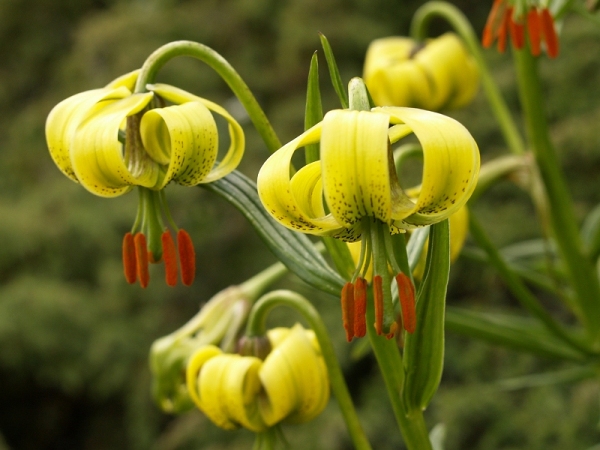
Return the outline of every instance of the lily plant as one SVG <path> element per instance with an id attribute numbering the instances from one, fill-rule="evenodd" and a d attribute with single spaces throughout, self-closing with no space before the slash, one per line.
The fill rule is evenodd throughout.
<path id="1" fill-rule="evenodd" d="M 202 186 L 235 206 L 249 221 L 279 261 L 242 284 L 220 292 L 181 328 L 155 342 L 150 353 L 154 398 L 165 412 L 182 413 L 196 407 L 218 426 L 227 429 L 243 427 L 257 434 L 255 448 L 273 449 L 282 435 L 282 424 L 314 420 L 326 406 L 332 391 L 356 449 L 371 449 L 368 436 L 362 428 L 327 329 L 312 302 L 290 290 L 265 291 L 289 271 L 340 304 L 340 316 L 347 341 L 367 336 L 353 344 L 375 356 L 400 433 L 408 450 L 441 449 L 442 443 L 430 434 L 423 416 L 443 377 L 445 327 L 477 339 L 580 362 L 578 376 L 589 376 L 600 350 L 600 283 L 592 259 L 599 256 L 600 213 L 586 221 L 587 249 L 583 247 L 567 187 L 550 140 L 537 64 L 540 58 L 559 56 L 558 21 L 574 6 L 569 1 L 494 0 L 481 42 L 462 12 L 446 2 L 428 2 L 415 12 L 409 37 L 383 37 L 371 44 L 365 59 L 364 75 L 343 83 L 332 50 L 324 35 L 320 40 L 340 107 L 323 113 L 316 53 L 309 67 L 304 132 L 283 145 L 245 82 L 222 56 L 202 44 L 179 40 L 157 49 L 142 66 L 101 88 L 73 95 L 57 105 L 46 119 L 46 136 L 51 157 L 64 175 L 99 197 L 117 197 L 137 188 L 140 197 L 137 218 L 122 242 L 125 280 L 149 286 L 148 264 L 164 260 L 167 285 L 176 285 L 178 268 L 185 286 L 194 280 L 195 252 L 189 234 L 174 224 L 163 191 L 171 181 L 187 186 Z M 578 327 L 560 324 L 530 290 L 526 276 L 508 262 L 487 236 L 466 202 L 476 201 L 487 187 L 523 169 L 541 188 L 531 196 L 546 220 L 565 274 L 555 285 L 569 285 L 568 295 L 549 288 L 578 318 Z M 527 325 L 445 306 L 451 261 L 459 255 L 468 231 L 531 317 Z M 154 83 L 160 68 L 180 55 L 199 59 L 215 70 L 237 96 L 270 152 L 254 181 L 236 170 L 244 152 L 244 130 L 222 106 L 172 86 Z M 510 154 L 480 166 L 479 148 L 466 126 L 441 113 L 450 108 L 467 107 L 481 83 Z M 485 62 L 482 49 L 496 42 L 503 53 L 511 36 L 527 139 L 521 134 Z M 273 308 L 290 307 L 308 326 L 268 327 L 266 320 Z M 443 17 L 454 31 L 437 38 L 427 36 L 432 17 Z M 220 150 L 215 114 L 228 124 L 228 148 Z M 422 163 L 419 173 L 406 177 L 404 162 L 415 157 Z M 298 151 L 304 151 L 305 164 L 298 165 Z M 177 232 L 177 247 L 171 233 Z"/>

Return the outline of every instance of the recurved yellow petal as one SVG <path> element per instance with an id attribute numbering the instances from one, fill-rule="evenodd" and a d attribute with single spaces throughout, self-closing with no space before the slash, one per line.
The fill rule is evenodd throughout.
<path id="1" fill-rule="evenodd" d="M 326 114 L 323 121 L 321 141 L 321 160 L 323 171 L 323 185 L 326 202 L 333 216 L 346 227 L 350 227 L 366 216 L 372 216 L 385 222 L 389 222 L 391 211 L 391 189 L 389 173 L 388 146 L 388 135 L 389 115 L 364 111 L 334 110 Z"/>
<path id="2" fill-rule="evenodd" d="M 104 87 L 110 89 L 114 89 L 122 86 L 127 88 L 129 91 L 133 92 L 140 70 L 139 69 L 132 71 L 121 76 L 112 81 Z"/>
<path id="3" fill-rule="evenodd" d="M 286 418 L 290 422 L 300 423 L 310 420 L 317 416 L 325 407 L 329 398 L 329 383 L 326 369 L 318 345 L 312 342 L 309 334 L 301 326 L 297 325 L 290 330 L 288 335 L 283 337 L 277 345 L 273 344 L 273 350 L 265 360 L 259 372 L 260 377 L 265 390 L 266 396 L 260 407 L 263 418 L 268 425 L 272 425 Z"/>
<path id="4" fill-rule="evenodd" d="M 189 102 L 185 104 L 150 110 L 143 115 L 140 126 L 140 135 L 145 148 L 151 158 L 159 164 L 166 166 L 166 173 L 153 188 L 162 189 L 173 179 L 182 185 L 191 186 L 198 184 L 210 173 L 216 160 L 218 152 L 218 136 L 216 124 L 210 111 L 202 104 L 198 102 Z"/>
<path id="5" fill-rule="evenodd" d="M 264 206 L 280 223 L 289 228 L 296 230 L 318 235 L 334 235 L 345 232 L 344 227 L 330 214 L 322 215 L 314 203 L 316 176 L 317 174 L 315 168 L 299 171 L 294 177 L 294 189 L 292 190 L 289 172 L 292 157 L 295 151 L 306 145 L 318 142 L 321 136 L 321 123 L 319 123 L 271 155 L 260 169 L 257 179 L 257 186 L 260 199 Z"/>
<path id="6" fill-rule="evenodd" d="M 105 106 L 111 101 L 128 97 L 132 93 L 125 87 L 119 87 L 91 90 L 74 95 L 64 100 L 54 107 L 48 116 L 45 127 L 46 138 L 51 157 L 62 172 L 73 181 L 79 182 L 73 169 L 71 159 L 71 142 L 74 132 L 91 109 L 98 104 Z"/>
<path id="7" fill-rule="evenodd" d="M 130 168 L 125 160 L 123 148 L 118 139 L 118 131 L 122 128 L 127 117 L 140 112 L 150 101 L 153 96 L 152 92 L 145 94 L 134 94 L 116 101 L 107 101 L 107 105 L 99 104 L 92 108 L 77 129 L 72 138 L 70 151 L 72 167 L 77 178 L 84 187 L 94 194 L 105 197 L 114 197 L 129 191 L 133 185 L 139 185 L 150 188 L 155 187 L 161 167 L 142 152 L 138 152 L 135 167 Z"/>
<path id="8" fill-rule="evenodd" d="M 196 183 L 209 183 L 225 176 L 234 170 L 238 165 L 242 158 L 245 147 L 245 137 L 242 129 L 238 122 L 222 107 L 210 101 L 191 94 L 175 87 L 163 84 L 147 85 L 148 89 L 166 100 L 176 104 L 184 104 L 190 102 L 196 102 L 201 104 L 209 110 L 221 115 L 228 123 L 230 142 L 229 148 L 224 156 L 216 166 L 211 166 L 211 171 Z M 175 177 L 176 181 L 180 182 L 179 178 Z"/>
<path id="9" fill-rule="evenodd" d="M 222 354 L 222 351 L 217 347 L 213 345 L 207 345 L 202 347 L 191 356 L 186 369 L 186 384 L 190 397 L 193 401 L 202 411 L 203 405 L 199 389 L 199 374 L 205 362 L 214 357 Z"/>
<path id="10" fill-rule="evenodd" d="M 479 170 L 479 151 L 476 143 L 468 131 L 458 122 L 446 116 L 432 112 L 410 108 L 394 107 L 381 107 L 373 110 L 389 113 L 391 123 L 404 123 L 410 127 L 421 144 L 423 151 L 423 170 L 422 181 L 416 202 L 415 212 L 407 216 L 404 211 L 392 213 L 393 225 L 402 228 L 411 228 L 435 223 L 447 218 L 464 205 L 475 188 Z"/>

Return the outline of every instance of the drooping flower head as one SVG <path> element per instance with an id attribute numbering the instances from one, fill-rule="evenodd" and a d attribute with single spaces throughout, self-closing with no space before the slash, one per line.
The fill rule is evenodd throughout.
<path id="1" fill-rule="evenodd" d="M 187 368 L 187 385 L 189 394 L 196 405 L 216 425 L 225 429 L 234 429 L 242 426 L 252 431 L 261 432 L 283 421 L 290 423 L 302 423 L 312 420 L 321 413 L 329 399 L 329 382 L 327 369 L 318 343 L 312 331 L 303 329 L 299 324 L 291 328 L 275 328 L 266 333 L 272 350 L 263 360 L 258 357 L 224 353 L 217 347 L 211 345 L 200 348 L 190 359 Z"/>
<path id="2" fill-rule="evenodd" d="M 551 59 L 559 55 L 559 41 L 552 13 L 548 7 L 541 6 L 540 2 L 532 0 L 495 0 L 487 20 L 482 39 L 482 45 L 487 48 L 491 47 L 496 40 L 498 41 L 498 50 L 503 53 L 506 48 L 506 43 L 509 36 L 513 45 L 516 49 L 522 49 L 526 44 L 525 34 L 527 33 L 531 55 L 540 56 L 543 42 L 547 54 Z"/>
<path id="3" fill-rule="evenodd" d="M 133 283 L 138 279 L 144 288 L 149 282 L 148 263 L 164 259 L 167 285 L 174 286 L 177 280 L 177 254 L 173 237 L 163 221 L 163 216 L 177 233 L 182 282 L 187 285 L 192 283 L 195 270 L 195 253 L 189 234 L 173 223 L 164 198 L 163 190 L 171 180 L 186 186 L 210 182 L 226 175 L 236 167 L 242 157 L 244 148 L 244 134 L 238 123 L 221 107 L 209 101 L 168 85 L 147 85 L 147 93 L 131 93 L 139 72 L 135 71 L 118 78 L 103 88 L 79 93 L 61 102 L 50 112 L 46 124 L 46 137 L 51 157 L 64 174 L 94 194 L 103 197 L 115 197 L 127 193 L 135 186 L 140 189 L 138 215 L 131 232 L 126 234 L 123 243 L 123 262 L 127 281 Z M 230 147 L 221 161 L 217 162 L 219 134 L 212 113 L 220 115 L 229 123 Z"/>
<path id="4" fill-rule="evenodd" d="M 401 277 L 396 279 L 401 289 L 406 288 L 406 279 L 395 260 L 389 244 L 390 235 L 445 220 L 465 204 L 475 187 L 479 169 L 479 152 L 475 142 L 467 130 L 455 120 L 434 112 L 400 107 L 382 107 L 367 111 L 336 110 L 328 112 L 322 121 L 271 155 L 260 170 L 257 181 L 260 198 L 266 210 L 281 224 L 295 230 L 315 235 L 335 237 L 350 242 L 361 240 L 364 246 L 362 258 L 353 277 L 342 292 L 342 302 L 354 303 L 352 332 L 347 337 L 364 335 L 364 298 L 367 290 L 364 275 L 371 257 L 374 262 L 373 287 L 377 333 L 391 334 L 395 320 L 391 296 L 384 295 L 390 288 L 382 285 L 382 276 L 389 266 Z M 423 174 L 417 197 L 411 196 L 401 185 L 393 165 L 390 144 L 413 133 L 421 144 L 423 152 Z M 293 154 L 300 148 L 320 141 L 321 159 L 301 168 L 290 178 L 290 165 Z"/>
<path id="5" fill-rule="evenodd" d="M 401 106 L 414 107 L 437 111 L 446 108 L 459 108 L 469 103 L 477 92 L 479 84 L 479 72 L 476 63 L 463 44 L 459 37 L 452 33 L 447 33 L 437 38 L 428 40 L 424 44 L 405 37 L 389 37 L 375 40 L 370 45 L 367 51 L 364 67 L 364 80 L 376 105 L 383 106 Z"/>

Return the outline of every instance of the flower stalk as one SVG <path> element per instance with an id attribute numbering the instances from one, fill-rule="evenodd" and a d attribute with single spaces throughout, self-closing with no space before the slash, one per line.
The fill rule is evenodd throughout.
<path id="1" fill-rule="evenodd" d="M 146 92 L 148 84 L 152 84 L 159 70 L 170 60 L 178 56 L 188 56 L 201 60 L 212 68 L 229 86 L 245 108 L 254 125 L 270 151 L 274 151 L 282 146 L 267 117 L 247 85 L 231 65 L 218 53 L 205 45 L 191 41 L 175 41 L 160 47 L 147 58 L 143 65 L 135 86 L 135 93 Z"/>
<path id="2" fill-rule="evenodd" d="M 544 108 L 545 104 L 537 64 L 538 59 L 531 55 L 526 49 L 514 51 L 520 99 L 524 113 L 527 132 L 532 150 L 534 154 L 550 205 L 549 215 L 554 237 L 565 264 L 565 269 L 575 292 L 579 308 L 578 315 L 585 327 L 592 345 L 597 349 L 600 345 L 600 309 L 597 304 L 600 297 L 600 286 L 593 267 L 584 253 L 572 203 L 566 182 L 561 171 L 557 154 L 550 139 L 549 128 Z"/>
<path id="3" fill-rule="evenodd" d="M 434 17 L 441 17 L 448 22 L 462 39 L 476 61 L 479 68 L 483 88 L 488 99 L 492 112 L 495 116 L 505 140 L 511 152 L 518 155 L 525 153 L 525 147 L 523 139 L 516 125 L 507 105 L 502 96 L 499 89 L 488 68 L 482 53 L 478 38 L 468 20 L 460 10 L 452 4 L 440 1 L 432 1 L 424 4 L 415 12 L 411 24 L 410 34 L 414 39 L 423 40 L 427 37 L 427 32 L 429 24 Z"/>
<path id="4" fill-rule="evenodd" d="M 269 293 L 260 298 L 253 307 L 249 315 L 246 331 L 246 337 L 262 336 L 266 331 L 266 319 L 271 310 L 277 306 L 284 305 L 292 308 L 302 315 L 316 335 L 329 375 L 332 388 L 354 445 L 357 450 L 370 450 L 371 446 L 361 426 L 338 361 L 326 327 L 322 321 L 317 311 L 308 300 L 296 293 L 285 290 L 278 290 Z"/>

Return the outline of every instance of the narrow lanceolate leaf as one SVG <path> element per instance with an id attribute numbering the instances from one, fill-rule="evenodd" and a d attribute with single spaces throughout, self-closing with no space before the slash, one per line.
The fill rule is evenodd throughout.
<path id="1" fill-rule="evenodd" d="M 341 102 L 342 108 L 347 109 L 349 106 L 348 98 L 344 84 L 342 81 L 332 49 L 326 37 L 322 34 L 320 34 L 320 39 L 325 55 L 333 86 Z"/>
<path id="2" fill-rule="evenodd" d="M 305 121 L 304 128 L 307 130 L 318 123 L 323 119 L 323 113 L 319 83 L 318 62 L 317 53 L 315 52 L 312 57 L 308 76 L 307 91 L 305 114 Z M 306 164 L 319 160 L 319 144 L 317 143 L 306 145 L 305 154 Z"/>
<path id="3" fill-rule="evenodd" d="M 418 294 L 416 328 L 413 334 L 407 334 L 405 342 L 404 367 L 406 375 L 402 394 L 407 412 L 425 409 L 438 387 L 440 382 L 443 368 L 444 348 L 444 323 L 446 294 L 450 265 L 449 242 L 449 231 L 448 220 L 445 221 L 432 225 L 431 229 L 425 273 L 425 277 Z"/>
<path id="4" fill-rule="evenodd" d="M 233 171 L 230 175 L 202 187 L 219 195 L 228 201 L 239 210 L 246 217 L 269 248 L 287 268 L 313 287 L 338 297 L 345 281 L 330 267 L 308 238 L 302 234 L 294 232 L 280 225 L 266 212 L 261 203 L 256 190 L 256 186 L 253 182 L 238 171 Z"/>
<path id="5" fill-rule="evenodd" d="M 539 320 L 521 316 L 487 312 L 479 312 L 458 308 L 449 308 L 446 313 L 446 326 L 448 330 L 470 337 L 483 340 L 492 344 L 510 348 L 514 350 L 531 353 L 548 358 L 581 361 L 585 359 L 585 355 L 562 342 L 549 332 Z"/>

